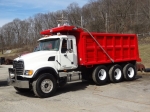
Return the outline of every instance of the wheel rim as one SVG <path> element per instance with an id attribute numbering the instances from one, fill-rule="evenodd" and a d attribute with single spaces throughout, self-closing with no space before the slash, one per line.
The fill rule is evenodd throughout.
<path id="1" fill-rule="evenodd" d="M 116 68 L 114 72 L 115 74 L 114 76 L 116 80 L 119 80 L 120 79 L 122 74 L 120 69 L 118 68 L 117 69 Z"/>
<path id="2" fill-rule="evenodd" d="M 107 75 L 105 70 L 103 69 L 101 69 L 98 74 L 99 79 L 101 80 L 105 80 L 106 76 Z"/>
<path id="3" fill-rule="evenodd" d="M 131 67 L 130 67 L 127 72 L 128 72 L 128 75 L 131 79 L 133 77 L 135 73 L 134 74 L 134 69 Z"/>
<path id="4" fill-rule="evenodd" d="M 42 81 L 41 84 L 41 88 L 42 92 L 47 93 L 49 93 L 53 88 L 53 83 L 50 79 L 46 79 Z"/>

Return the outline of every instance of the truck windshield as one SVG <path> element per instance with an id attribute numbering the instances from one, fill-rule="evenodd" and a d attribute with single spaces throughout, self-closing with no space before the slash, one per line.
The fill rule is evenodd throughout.
<path id="1" fill-rule="evenodd" d="M 39 43 L 37 47 L 36 47 L 34 51 L 41 51 L 45 50 L 52 51 L 58 51 L 59 50 L 60 40 L 59 38 L 55 39 L 48 39 L 39 41 Z"/>

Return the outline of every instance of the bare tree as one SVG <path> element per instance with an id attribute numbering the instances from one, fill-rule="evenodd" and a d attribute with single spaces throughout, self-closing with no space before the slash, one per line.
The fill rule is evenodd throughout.
<path id="1" fill-rule="evenodd" d="M 3 37 L 0 33 L 0 49 L 3 55 Z"/>
<path id="2" fill-rule="evenodd" d="M 91 0 L 81 8 L 77 3 L 73 3 L 68 6 L 65 10 L 61 10 L 54 12 L 50 12 L 43 14 L 40 13 L 35 15 L 31 17 L 26 20 L 15 19 L 11 22 L 7 24 L 6 24 L 1 28 L 1 32 L 3 44 L 4 47 L 12 48 L 19 47 L 24 45 L 29 46 L 35 46 L 37 42 L 37 38 L 38 39 L 41 37 L 40 32 L 43 30 L 51 28 L 57 26 L 58 22 L 57 20 L 61 18 L 62 20 L 62 13 L 64 16 L 63 20 L 64 19 L 68 19 L 70 24 L 70 25 L 81 26 L 81 15 L 83 19 L 82 24 L 82 25 L 90 31 L 99 32 L 104 32 L 125 33 L 140 33 L 149 32 L 150 24 L 150 0 L 97 0 Z"/>
<path id="3" fill-rule="evenodd" d="M 77 3 L 73 3 L 71 4 L 67 7 L 66 14 L 70 24 L 73 25 L 78 26 L 82 25 L 80 24 L 81 22 L 80 21 L 81 15 L 82 17 L 82 12 L 80 7 L 79 7 Z"/>
<path id="4" fill-rule="evenodd" d="M 5 49 L 6 47 L 9 48 L 11 47 L 9 46 L 14 47 L 16 43 L 15 38 L 14 32 L 13 31 L 13 27 L 11 26 L 13 26 L 12 22 L 11 22 L 7 24 L 2 27 L 1 33 L 3 38 L 2 37 L 3 41 L 3 45 Z"/>

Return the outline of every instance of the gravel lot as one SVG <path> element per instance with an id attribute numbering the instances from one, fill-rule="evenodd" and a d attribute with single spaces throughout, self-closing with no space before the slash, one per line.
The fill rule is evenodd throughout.
<path id="1" fill-rule="evenodd" d="M 21 94 L 17 92 L 16 91 L 12 86 L 8 86 L 7 84 L 8 70 L 7 70 L 10 65 L 0 65 L 0 112 L 150 112 L 150 74 L 138 74 L 137 78 L 135 81 L 127 82 L 126 81 L 119 83 L 116 84 L 112 83 L 102 86 L 97 86 L 93 84 L 95 83 L 89 82 L 76 83 L 68 85 L 67 85 L 62 88 L 58 88 L 58 89 L 55 96 L 48 98 L 43 99 L 35 97 L 33 93 L 32 92 L 28 93 Z"/>

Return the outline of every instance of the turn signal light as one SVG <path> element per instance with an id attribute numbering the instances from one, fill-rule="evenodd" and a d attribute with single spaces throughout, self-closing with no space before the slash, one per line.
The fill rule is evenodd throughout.
<path id="1" fill-rule="evenodd" d="M 26 70 L 25 73 L 25 75 L 31 76 L 33 74 L 33 70 Z"/>

